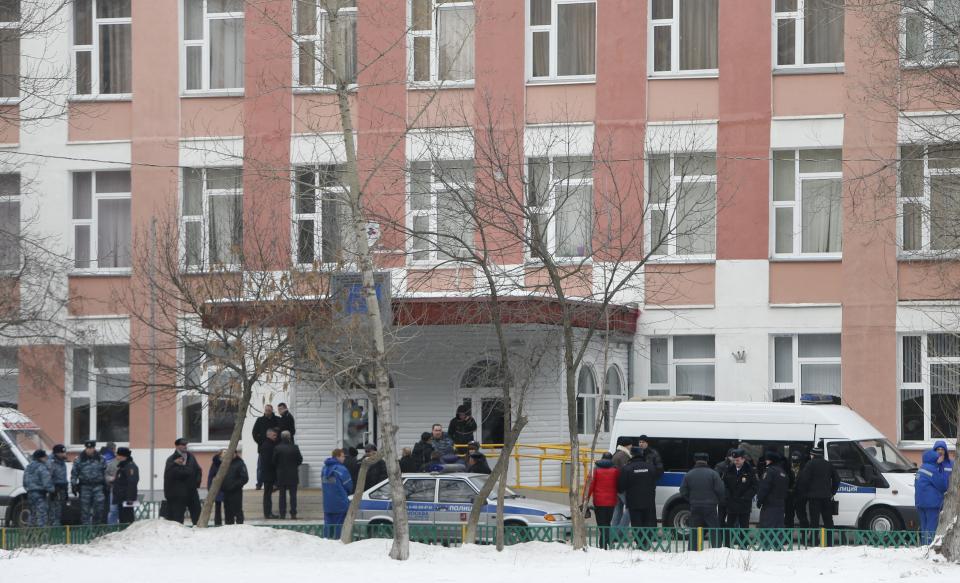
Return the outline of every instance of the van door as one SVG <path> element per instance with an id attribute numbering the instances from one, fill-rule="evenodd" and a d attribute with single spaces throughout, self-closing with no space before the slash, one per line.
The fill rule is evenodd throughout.
<path id="1" fill-rule="evenodd" d="M 839 512 L 834 521 L 836 526 L 855 526 L 863 508 L 870 504 L 876 496 L 876 476 L 873 465 L 866 459 L 866 455 L 856 442 L 845 440 L 825 440 L 826 459 L 836 468 L 842 482 L 835 498 L 839 504 Z"/>

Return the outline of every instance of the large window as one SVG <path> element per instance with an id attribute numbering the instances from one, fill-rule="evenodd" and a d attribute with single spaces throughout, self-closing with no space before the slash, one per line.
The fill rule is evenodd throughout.
<path id="1" fill-rule="evenodd" d="M 452 0 L 411 0 L 411 25 L 410 46 L 411 64 L 408 69 L 410 80 L 416 82 L 449 82 L 468 81 L 474 79 L 474 31 L 475 23 L 473 2 Z"/>
<path id="2" fill-rule="evenodd" d="M 347 199 L 348 193 L 343 181 L 343 167 L 338 165 L 322 165 L 315 167 L 298 168 L 296 172 L 296 194 L 294 202 L 294 245 L 296 263 L 300 265 L 327 264 L 349 262 L 352 258 L 351 253 L 357 248 L 353 244 L 351 216 Z"/>
<path id="3" fill-rule="evenodd" d="M 650 29 L 648 42 L 649 68 L 652 73 L 657 74 L 704 72 L 715 72 L 718 68 L 718 0 L 650 0 Z"/>
<path id="4" fill-rule="evenodd" d="M 801 395 L 815 396 L 819 399 L 829 398 L 839 405 L 841 397 L 841 334 L 801 334 L 799 335 L 778 335 L 773 337 L 773 371 L 772 400 L 780 402 L 799 402 Z"/>
<path id="5" fill-rule="evenodd" d="M 899 206 L 901 244 L 903 251 L 924 252 L 954 251 L 960 248 L 960 143 L 931 146 L 901 146 Z"/>
<path id="6" fill-rule="evenodd" d="M 604 398 L 603 431 L 608 433 L 611 429 L 620 405 L 626 397 L 622 375 L 619 368 L 616 365 L 608 367 L 605 379 Z"/>
<path id="7" fill-rule="evenodd" d="M 0 98 L 17 98 L 20 94 L 20 4 L 19 0 L 7 0 L 0 3 Z"/>
<path id="8" fill-rule="evenodd" d="M 955 0 L 907 0 L 901 3 L 903 7 L 903 23 L 901 31 L 901 55 L 907 65 L 938 65 L 957 61 L 960 57 L 957 40 L 957 34 L 960 29 L 960 4 Z"/>
<path id="9" fill-rule="evenodd" d="M 107 269 L 131 267 L 131 180 L 129 171 L 99 171 L 95 172 L 74 172 L 73 177 L 72 213 L 74 229 L 74 266 L 78 269 Z"/>
<path id="10" fill-rule="evenodd" d="M 902 335 L 900 348 L 901 358 L 900 377 L 901 441 L 929 441 L 939 439 L 951 440 L 957 436 L 958 408 L 960 401 L 960 336 L 956 333 Z"/>
<path id="11" fill-rule="evenodd" d="M 717 171 L 716 156 L 713 152 L 675 154 L 652 154 L 648 161 L 648 179 L 649 211 L 647 215 L 648 231 L 648 244 L 653 256 L 710 257 L 715 253 Z"/>
<path id="12" fill-rule="evenodd" d="M 527 200 L 531 247 L 530 256 L 534 259 L 548 255 L 561 258 L 581 258 L 590 256 L 593 231 L 593 162 L 590 156 L 552 157 L 528 158 L 528 177 Z"/>
<path id="13" fill-rule="evenodd" d="M 183 0 L 184 70 L 183 88 L 188 91 L 210 91 L 240 89 L 244 88 L 244 0 Z"/>
<path id="14" fill-rule="evenodd" d="M 17 346 L 5 346 L 0 348 L 0 408 L 17 408 L 19 401 L 19 373 L 18 350 Z"/>
<path id="15" fill-rule="evenodd" d="M 89 439 L 100 441 L 129 442 L 130 418 L 130 348 L 125 345 L 97 346 L 90 348 L 73 348 L 72 353 L 72 386 L 68 400 L 70 409 L 69 422 L 70 444 L 80 444 Z"/>
<path id="16" fill-rule="evenodd" d="M 183 193 L 181 205 L 181 229 L 185 266 L 189 268 L 205 268 L 213 266 L 236 266 L 240 264 L 242 240 L 242 168 L 188 168 L 183 170 Z"/>
<path id="17" fill-rule="evenodd" d="M 585 365 L 580 368 L 577 379 L 577 425 L 579 434 L 593 434 L 596 428 L 599 394 L 598 394 L 596 377 L 592 368 Z"/>
<path id="18" fill-rule="evenodd" d="M 296 75 L 296 85 L 302 87 L 331 86 L 336 84 L 334 69 L 334 35 L 330 27 L 330 19 L 328 13 L 319 5 L 317 0 L 296 0 L 295 7 Z M 337 25 L 343 40 L 345 73 L 344 82 L 348 84 L 355 84 L 357 80 L 357 17 L 356 0 L 340 0 L 340 7 L 337 13 Z"/>
<path id="19" fill-rule="evenodd" d="M 844 60 L 844 0 L 775 0 L 776 58 L 776 67 L 834 64 L 842 64 Z"/>
<path id="20" fill-rule="evenodd" d="M 14 271 L 21 268 L 21 221 L 20 174 L 0 174 L 0 271 Z"/>
<path id="21" fill-rule="evenodd" d="M 528 0 L 529 7 L 527 48 L 529 76 L 534 79 L 593 77 L 596 70 L 596 6 L 594 0 Z"/>
<path id="22" fill-rule="evenodd" d="M 468 256 L 473 248 L 474 230 L 473 210 L 474 192 L 474 160 L 412 161 L 410 169 L 409 224 L 412 233 L 410 249 L 414 261 L 444 261 Z"/>
<path id="23" fill-rule="evenodd" d="M 649 339 L 650 375 L 648 389 L 648 396 L 688 396 L 696 400 L 715 400 L 715 339 L 713 335 L 688 335 L 690 336 L 654 337 Z"/>
<path id="24" fill-rule="evenodd" d="M 214 349 L 201 350 L 195 347 L 189 346 L 183 349 L 184 390 L 179 397 L 179 417 L 178 434 L 192 442 L 204 443 L 229 441 L 234 428 L 241 390 L 239 378 L 210 355 L 217 353 Z"/>
<path id="25" fill-rule="evenodd" d="M 840 149 L 798 150 L 775 151 L 773 165 L 774 249 L 775 255 L 840 254 L 842 246 L 842 157 Z"/>
<path id="26" fill-rule="evenodd" d="M 131 0 L 73 0 L 73 47 L 75 71 L 75 94 L 80 95 L 107 95 L 128 94 L 132 93 L 132 57 Z"/>

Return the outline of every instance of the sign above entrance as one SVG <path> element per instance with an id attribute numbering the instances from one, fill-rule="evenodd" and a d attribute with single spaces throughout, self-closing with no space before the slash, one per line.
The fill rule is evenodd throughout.
<path id="1" fill-rule="evenodd" d="M 330 289 L 334 312 L 338 317 L 350 318 L 367 315 L 367 309 L 362 280 L 362 274 L 358 272 L 332 273 Z M 387 327 L 392 326 L 393 318 L 391 304 L 391 278 L 389 272 L 375 272 L 374 277 L 374 284 L 383 323 Z"/>

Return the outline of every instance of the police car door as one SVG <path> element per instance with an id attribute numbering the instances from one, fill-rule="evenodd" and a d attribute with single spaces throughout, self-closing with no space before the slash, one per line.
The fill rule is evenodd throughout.
<path id="1" fill-rule="evenodd" d="M 437 479 L 429 478 L 412 478 L 405 481 L 405 490 L 407 503 L 408 519 L 411 523 L 426 524 L 434 524 L 437 507 L 435 502 Z"/>
<path id="2" fill-rule="evenodd" d="M 439 481 L 437 519 L 437 524 L 459 524 L 467 521 L 476 493 L 472 486 L 465 479 L 449 478 L 441 478 Z"/>
<path id="3" fill-rule="evenodd" d="M 841 480 L 840 486 L 834 499 L 838 502 L 839 512 L 834 518 L 835 526 L 855 526 L 863 508 L 871 503 L 876 496 L 876 475 L 872 473 L 873 465 L 867 460 L 863 451 L 855 442 L 847 440 L 825 440 L 826 458 L 836 468 Z"/>

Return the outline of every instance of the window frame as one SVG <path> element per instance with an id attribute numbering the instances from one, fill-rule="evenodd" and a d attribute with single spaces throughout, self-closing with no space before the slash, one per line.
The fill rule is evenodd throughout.
<path id="1" fill-rule="evenodd" d="M 558 66 L 558 6 L 565 4 L 593 4 L 596 12 L 597 0 L 548 0 L 551 5 L 551 23 L 547 25 L 532 25 L 530 17 L 531 11 L 531 0 L 525 0 L 525 21 L 525 39 L 526 83 L 531 84 L 572 83 L 584 83 L 595 82 L 597 73 L 585 75 L 568 75 L 562 76 L 557 74 Z M 549 75 L 536 77 L 533 74 L 533 36 L 535 32 L 548 32 L 550 44 L 549 59 Z M 599 20 L 595 13 L 595 39 L 599 28 Z M 597 62 L 596 48 L 595 55 L 594 69 L 596 72 Z"/>
<path id="2" fill-rule="evenodd" d="M 71 268 L 71 273 L 124 274 L 129 274 L 132 270 L 133 251 L 132 246 L 132 223 L 130 244 L 131 265 L 124 267 L 99 267 L 99 200 L 129 200 L 131 204 L 131 221 L 133 220 L 132 209 L 132 192 L 114 193 L 98 193 L 96 186 L 98 174 L 108 172 L 126 172 L 130 173 L 130 169 L 101 169 L 99 170 L 79 170 L 70 172 L 70 186 L 71 190 L 70 203 L 71 231 L 73 235 L 73 264 Z M 74 218 L 74 177 L 81 174 L 90 174 L 91 214 L 90 219 L 80 219 Z M 76 236 L 77 228 L 86 225 L 89 229 L 89 258 L 87 267 L 80 267 L 76 266 L 77 258 Z"/>
<path id="3" fill-rule="evenodd" d="M 717 363 L 716 334 L 679 334 L 675 335 L 655 335 L 646 337 L 646 345 L 649 351 L 653 339 L 667 339 L 667 383 L 653 383 L 651 379 L 653 373 L 651 365 L 647 372 L 646 379 L 646 392 L 648 397 L 671 397 L 678 396 L 677 389 L 677 366 L 692 365 L 712 365 L 714 369 L 713 401 L 717 401 L 716 388 L 716 370 Z M 712 336 L 714 340 L 714 356 L 710 358 L 703 357 L 695 358 L 675 358 L 674 343 L 675 338 L 683 336 Z"/>
<path id="4" fill-rule="evenodd" d="M 794 403 L 801 403 L 802 388 L 802 365 L 841 365 L 841 380 L 840 397 L 842 401 L 842 353 L 835 357 L 799 357 L 799 336 L 810 334 L 835 335 L 841 338 L 841 348 L 842 346 L 842 337 L 839 331 L 834 332 L 810 333 L 795 334 L 785 333 L 771 334 L 769 342 L 769 369 L 771 402 L 780 402 L 775 396 L 774 391 L 780 390 L 785 391 L 790 390 L 794 392 Z M 791 338 L 791 382 L 776 382 L 776 338 Z"/>
<path id="5" fill-rule="evenodd" d="M 916 5 L 922 3 L 928 14 L 936 13 L 936 0 L 912 0 L 911 5 L 904 3 L 899 18 L 898 43 L 898 51 L 901 67 L 906 68 L 938 67 L 943 66 L 955 66 L 960 60 L 960 54 L 955 55 L 954 58 L 931 58 L 932 54 L 935 49 L 934 43 L 937 39 L 932 27 L 926 26 L 923 32 L 923 59 L 919 60 L 911 58 L 907 50 L 907 22 L 911 15 L 919 14 L 924 23 L 929 22 L 928 18 L 921 12 L 917 10 Z"/>
<path id="6" fill-rule="evenodd" d="M 474 77 L 470 79 L 456 80 L 440 80 L 440 37 L 438 28 L 440 11 L 457 10 L 468 8 L 472 9 L 476 18 L 476 4 L 474 0 L 428 0 L 431 4 L 431 30 L 427 31 L 415 29 L 413 19 L 413 4 L 418 0 L 407 0 L 407 20 L 408 24 L 407 45 L 407 78 L 408 86 L 415 88 L 461 87 L 466 88 L 475 86 L 476 70 L 476 61 L 474 57 Z M 430 80 L 415 80 L 415 38 L 428 38 L 430 43 Z"/>
<path id="7" fill-rule="evenodd" d="M 180 14 L 180 69 L 181 95 L 185 97 L 201 95 L 244 96 L 245 87 L 223 88 L 210 88 L 211 57 L 210 34 L 210 21 L 215 20 L 239 19 L 244 21 L 244 34 L 246 34 L 245 12 L 219 12 L 211 13 L 207 11 L 208 0 L 203 0 L 202 19 L 202 39 L 186 39 L 186 4 L 192 0 L 179 0 Z M 201 89 L 188 89 L 188 47 L 201 47 Z"/>
<path id="8" fill-rule="evenodd" d="M 843 188 L 842 147 L 785 148 L 771 149 L 770 186 L 770 200 L 771 204 L 770 221 L 770 257 L 774 259 L 831 260 L 842 260 L 843 236 L 842 232 L 844 215 L 841 197 L 840 218 L 841 235 L 840 236 L 840 252 L 802 252 L 804 231 L 802 227 L 803 213 L 803 182 L 813 180 L 838 180 Z M 813 150 L 839 150 L 841 154 L 841 170 L 828 172 L 800 172 L 801 153 Z M 790 152 L 793 156 L 794 200 L 776 200 L 776 182 L 774 174 L 777 161 L 776 155 L 780 152 Z M 777 253 L 777 226 L 776 210 L 783 208 L 792 209 L 792 250 L 788 253 Z"/>
<path id="9" fill-rule="evenodd" d="M 180 168 L 179 201 L 180 256 L 181 268 L 186 272 L 203 272 L 215 269 L 226 271 L 240 271 L 242 264 L 242 248 L 240 255 L 240 263 L 225 264 L 212 262 L 210 255 L 210 236 L 211 232 L 210 217 L 210 199 L 214 197 L 238 196 L 241 211 L 240 216 L 241 248 L 243 244 L 243 166 L 193 166 Z M 201 214 L 184 216 L 185 207 L 186 181 L 184 173 L 189 170 L 201 170 Z M 235 190 L 219 189 L 207 189 L 207 172 L 212 169 L 235 169 L 240 171 L 239 189 Z M 198 265 L 189 264 L 187 233 L 187 227 L 188 223 L 200 223 L 200 243 L 201 259 Z"/>
<path id="10" fill-rule="evenodd" d="M 326 76 L 322 60 L 325 59 L 327 11 L 319 1 L 313 0 L 316 4 L 316 33 L 312 35 L 302 34 L 297 31 L 299 19 L 298 15 L 299 7 L 304 0 L 294 0 L 292 36 L 293 40 L 293 88 L 295 92 L 303 93 L 329 91 L 335 89 L 335 85 L 331 83 L 302 84 L 300 78 L 300 67 L 301 57 L 300 44 L 308 42 L 313 42 L 315 54 L 324 54 L 324 58 L 314 62 L 314 79 L 325 80 Z M 345 14 L 352 15 L 354 19 L 358 19 L 358 6 L 340 7 L 338 12 L 341 16 Z M 358 88 L 358 80 L 346 85 L 350 89 Z M 358 53 L 359 49 L 356 37 L 353 52 Z"/>
<path id="11" fill-rule="evenodd" d="M 0 274 L 14 274 L 19 272 L 24 266 L 23 250 L 20 244 L 23 234 L 23 207 L 24 201 L 22 183 L 22 175 L 18 172 L 11 172 L 0 175 L 16 176 L 18 185 L 17 194 L 4 194 L 0 193 L 0 204 L 8 204 L 15 203 L 17 210 L 17 234 L 10 233 L 14 242 L 17 246 L 16 257 L 17 255 L 17 268 L 5 269 L 0 266 Z"/>
<path id="12" fill-rule="evenodd" d="M 897 237 L 898 255 L 903 258 L 920 257 L 954 258 L 960 256 L 960 240 L 955 248 L 933 249 L 933 200 L 932 183 L 934 177 L 955 177 L 960 184 L 960 160 L 955 168 L 931 168 L 929 147 L 935 144 L 922 144 L 911 145 L 907 144 L 898 146 L 900 156 L 898 162 L 897 201 Z M 922 148 L 922 194 L 918 196 L 907 196 L 903 194 L 902 168 L 904 160 L 903 154 L 905 148 Z M 905 205 L 920 205 L 920 249 L 904 249 L 905 217 Z M 938 146 L 950 147 L 950 144 L 936 144 Z M 953 144 L 960 151 L 960 142 Z"/>
<path id="13" fill-rule="evenodd" d="M 596 430 L 597 414 L 603 403 L 600 397 L 599 387 L 595 367 L 589 364 L 582 364 L 577 372 L 576 391 L 576 406 L 578 422 L 578 435 L 592 435 Z M 593 391 L 589 393 L 583 392 L 580 380 L 584 374 L 588 375 L 593 386 Z M 586 407 L 588 402 L 592 403 L 592 414 L 589 418 L 587 415 L 591 408 Z M 581 418 L 583 422 L 581 427 L 579 421 Z"/>
<path id="14" fill-rule="evenodd" d="M 806 0 L 796 0 L 797 4 L 796 11 L 776 12 L 776 0 L 770 0 L 772 14 L 771 61 L 775 72 L 781 72 L 813 70 L 819 72 L 825 69 L 830 71 L 843 72 L 845 61 L 826 63 L 804 63 L 804 55 L 805 31 L 804 26 L 805 22 L 804 9 Z M 780 20 L 792 20 L 794 24 L 794 43 L 795 59 L 793 64 L 779 64 L 778 59 L 779 33 L 779 24 Z"/>
<path id="15" fill-rule="evenodd" d="M 13 363 L 17 365 L 14 369 L 8 366 L 0 366 L 0 380 L 11 379 L 15 379 L 16 387 L 16 396 L 17 400 L 13 408 L 19 408 L 20 390 L 20 380 L 19 345 L 4 345 L 0 347 L 0 351 L 11 351 Z M 0 406 L 7 406 L 2 403 L 13 403 L 0 400 Z"/>
<path id="16" fill-rule="evenodd" d="M 324 242 L 323 225 L 324 214 L 323 209 L 324 200 L 337 199 L 342 205 L 348 202 L 349 190 L 348 186 L 342 182 L 337 186 L 320 186 L 321 167 L 334 168 L 333 172 L 345 173 L 345 165 L 334 163 L 322 163 L 294 167 L 293 175 L 293 192 L 291 202 L 291 239 L 292 261 L 294 266 L 299 269 L 309 269 L 316 265 L 327 267 L 338 266 L 340 262 L 331 262 L 323 261 L 323 246 Z M 314 261 L 310 263 L 303 263 L 299 261 L 299 227 L 300 221 L 309 221 L 314 223 L 313 233 Z M 313 174 L 314 213 L 298 213 L 297 208 L 300 184 L 299 177 L 306 173 Z M 345 225 L 348 229 L 353 225 Z M 352 264 L 352 262 L 342 262 L 346 264 Z"/>
<path id="17" fill-rule="evenodd" d="M 202 350 L 192 347 L 181 345 L 178 351 L 178 361 L 183 380 L 183 387 L 176 399 L 177 435 L 186 436 L 186 429 L 184 425 L 184 401 L 188 398 L 200 397 L 201 411 L 201 437 L 198 446 L 223 447 L 229 443 L 229 438 L 224 440 L 210 440 L 210 396 L 208 391 L 189 388 L 189 376 L 187 358 L 187 351 L 193 349 L 199 354 L 196 365 L 200 374 L 206 374 L 206 379 L 201 387 L 209 387 L 211 378 L 218 374 L 235 374 L 227 368 L 218 369 L 206 363 L 210 358 L 208 354 Z"/>
<path id="18" fill-rule="evenodd" d="M 71 70 L 72 89 L 70 99 L 76 101 L 104 99 L 109 100 L 129 100 L 133 97 L 131 80 L 131 91 L 120 93 L 101 93 L 100 88 L 101 81 L 100 70 L 100 57 L 99 26 L 104 25 L 130 25 L 131 43 L 131 53 L 130 58 L 132 74 L 133 55 L 132 0 L 131 1 L 131 17 L 101 18 L 97 16 L 97 0 L 89 0 L 91 13 L 92 44 L 84 45 L 76 44 L 75 33 L 76 11 L 75 4 L 71 11 L 69 32 L 70 38 Z M 78 73 L 77 60 L 78 53 L 90 53 L 90 93 L 78 93 Z"/>
<path id="19" fill-rule="evenodd" d="M 23 55 L 22 46 L 22 39 L 20 34 L 22 23 L 22 6 L 20 6 L 19 13 L 20 20 L 14 21 L 0 21 L 0 30 L 17 30 L 18 43 L 17 90 L 17 94 L 12 96 L 0 97 L 0 105 L 15 104 L 19 103 L 22 99 L 20 83 L 20 78 L 22 74 L 19 61 L 22 60 Z"/>
<path id="20" fill-rule="evenodd" d="M 646 207 L 644 214 L 644 243 L 650 251 L 650 262 L 671 263 L 691 263 L 715 261 L 717 244 L 717 226 L 718 168 L 713 175 L 700 174 L 675 176 L 676 158 L 680 156 L 713 155 L 716 161 L 716 150 L 704 151 L 649 152 L 645 163 Z M 679 200 L 679 187 L 686 184 L 698 184 L 702 183 L 713 183 L 715 207 L 713 221 L 713 253 L 678 254 L 678 245 L 679 229 L 676 223 L 679 218 L 676 211 Z M 652 182 L 651 157 L 669 155 L 670 192 L 665 202 L 651 202 Z M 653 214 L 657 211 L 662 212 L 669 220 L 668 233 L 672 232 L 673 236 L 668 237 L 662 252 L 653 253 Z"/>
<path id="21" fill-rule="evenodd" d="M 580 155 L 566 152 L 561 155 L 546 153 L 542 155 L 527 155 L 524 160 L 524 170 L 526 177 L 524 208 L 526 236 L 528 242 L 534 240 L 532 216 L 548 216 L 546 228 L 546 253 L 557 263 L 591 263 L 593 257 L 594 217 L 594 205 L 596 201 L 595 181 L 596 165 L 592 155 Z M 558 255 L 557 224 L 560 209 L 557 204 L 557 190 L 561 188 L 572 189 L 586 186 L 590 187 L 590 205 L 589 230 L 585 255 L 562 256 Z M 530 190 L 535 184 L 530 168 L 533 160 L 547 162 L 547 188 L 546 197 L 542 204 L 536 205 L 531 204 Z M 569 164 L 577 162 L 559 162 L 563 160 L 584 160 L 589 159 L 591 166 L 588 178 L 584 175 L 570 176 L 562 180 L 555 179 L 555 169 L 558 164 Z M 535 255 L 528 244 L 525 250 L 525 258 L 528 263 L 537 264 L 541 263 L 540 258 Z"/>
<path id="22" fill-rule="evenodd" d="M 476 193 L 476 163 L 474 158 L 451 157 L 440 159 L 408 159 L 407 192 L 405 199 L 406 226 L 410 234 L 407 238 L 406 250 L 409 264 L 417 266 L 427 266 L 441 264 L 458 264 L 469 258 L 469 254 L 462 257 L 441 257 L 441 246 L 439 238 L 439 193 L 456 192 L 451 186 L 458 186 L 472 195 Z M 412 209 L 414 164 L 430 164 L 430 205 L 428 209 Z M 473 180 L 463 185 L 452 185 L 441 178 L 438 169 L 442 163 L 456 163 L 459 162 L 470 162 Z M 415 235 L 415 219 L 419 217 L 428 217 L 428 235 L 424 237 Z M 427 249 L 416 249 L 417 242 L 426 240 Z M 416 259 L 416 253 L 427 252 L 428 257 L 424 259 Z M 476 226 L 471 222 L 471 226 L 474 230 L 474 247 L 476 244 Z"/>
<path id="23" fill-rule="evenodd" d="M 927 446 L 938 440 L 946 440 L 949 444 L 956 436 L 938 437 L 933 435 L 933 411 L 932 386 L 930 370 L 931 366 L 937 364 L 951 364 L 960 365 L 960 356 L 930 356 L 928 348 L 929 337 L 938 334 L 957 335 L 957 332 L 940 331 L 936 332 L 898 332 L 897 338 L 897 432 L 899 443 L 908 445 Z M 922 391 L 924 435 L 921 440 L 903 438 L 903 393 L 907 391 Z M 903 344 L 906 337 L 918 337 L 920 341 L 920 375 L 921 381 L 917 383 L 908 383 L 904 381 L 904 372 L 905 366 Z"/>
<path id="24" fill-rule="evenodd" d="M 647 32 L 647 68 L 648 76 L 654 78 L 691 77 L 719 77 L 719 0 L 718 1 L 718 42 L 718 67 L 709 69 L 698 69 L 680 70 L 680 0 L 673 0 L 672 17 L 668 19 L 653 19 L 653 0 L 647 0 L 648 19 Z M 671 67 L 669 71 L 655 71 L 655 28 L 669 26 L 671 30 L 671 40 L 670 47 Z"/>
<path id="25" fill-rule="evenodd" d="M 110 375 L 127 375 L 131 380 L 128 397 L 128 431 L 132 429 L 132 425 L 129 421 L 130 411 L 130 404 L 133 398 L 132 390 L 131 362 L 128 358 L 128 367 L 111 367 L 97 368 L 95 362 L 96 358 L 95 353 L 98 348 L 110 348 L 125 347 L 130 351 L 130 344 L 99 344 L 87 346 L 73 346 L 67 352 L 66 373 L 68 390 L 65 395 L 65 416 L 64 420 L 65 440 L 69 442 L 70 447 L 82 447 L 83 442 L 87 440 L 99 440 L 97 434 L 97 415 L 98 399 L 96 383 L 96 375 L 101 372 Z M 89 427 L 89 433 L 87 437 L 76 443 L 72 443 L 73 437 L 73 410 L 72 399 L 87 399 L 88 403 Z M 86 385 L 86 390 L 79 390 L 73 385 L 76 378 L 74 367 L 77 357 L 76 352 L 86 351 L 88 360 Z M 120 441 L 114 440 L 118 445 L 129 444 L 129 441 Z"/>

